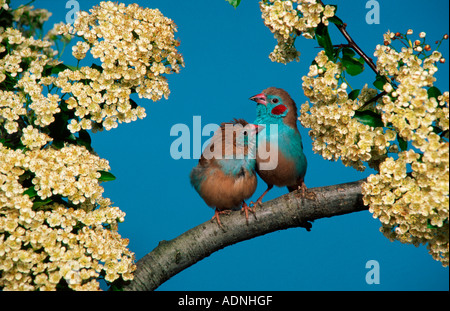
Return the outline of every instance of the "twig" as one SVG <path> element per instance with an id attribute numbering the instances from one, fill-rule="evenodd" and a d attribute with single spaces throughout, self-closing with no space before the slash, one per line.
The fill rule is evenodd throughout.
<path id="1" fill-rule="evenodd" d="M 378 71 L 372 59 L 365 54 L 353 40 L 348 33 L 346 29 L 347 24 L 343 23 L 342 25 L 336 25 L 339 30 L 343 35 L 348 42 L 348 46 L 352 48 L 357 54 L 361 56 L 364 60 L 375 73 L 378 74 Z"/>
<path id="2" fill-rule="evenodd" d="M 370 104 L 377 101 L 378 99 L 387 94 L 387 93 L 388 92 L 384 91 L 378 94 L 374 97 L 369 100 L 361 106 L 358 110 L 360 111 L 365 110 L 362 108 L 365 108 Z"/>
<path id="3" fill-rule="evenodd" d="M 378 71 L 375 64 L 372 59 L 365 54 L 354 41 L 349 34 L 346 29 L 347 25 L 346 23 L 341 24 L 343 25 L 339 25 L 335 24 L 336 26 L 348 42 L 348 46 L 354 50 L 357 54 L 361 56 L 364 60 L 375 73 L 378 74 Z M 323 6 L 325 6 L 323 2 L 320 0 L 317 1 Z"/>

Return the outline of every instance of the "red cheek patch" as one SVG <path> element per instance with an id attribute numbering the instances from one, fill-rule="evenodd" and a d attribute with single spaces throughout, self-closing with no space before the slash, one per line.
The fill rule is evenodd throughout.
<path id="1" fill-rule="evenodd" d="M 280 115 L 284 113 L 287 109 L 287 107 L 283 105 L 279 105 L 275 107 L 274 107 L 271 112 L 274 115 Z"/>

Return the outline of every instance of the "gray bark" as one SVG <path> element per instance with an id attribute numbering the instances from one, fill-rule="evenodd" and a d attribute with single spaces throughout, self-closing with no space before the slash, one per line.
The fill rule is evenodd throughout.
<path id="1" fill-rule="evenodd" d="M 248 224 L 244 216 L 239 212 L 233 212 L 229 215 L 221 215 L 222 228 L 214 221 L 208 221 L 197 226 L 169 241 L 162 240 L 157 247 L 138 261 L 133 280 L 125 286 L 124 290 L 136 291 L 154 290 L 168 279 L 216 251 L 233 244 L 272 232 L 295 227 L 305 227 L 308 231 L 311 227 L 311 222 L 317 219 L 367 210 L 363 203 L 361 191 L 361 185 L 365 180 L 342 184 L 308 189 L 314 193 L 315 197 L 307 193 L 306 198 L 300 197 L 300 191 L 295 191 L 264 203 L 256 208 L 255 215 L 250 214 Z"/>

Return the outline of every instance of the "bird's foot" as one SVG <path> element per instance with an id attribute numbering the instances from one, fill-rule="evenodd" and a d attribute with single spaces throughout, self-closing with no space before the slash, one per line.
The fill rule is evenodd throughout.
<path id="1" fill-rule="evenodd" d="M 224 214 L 228 215 L 232 212 L 229 210 L 220 210 L 216 209 L 215 212 L 214 216 L 211 219 L 212 222 L 215 218 L 217 222 L 219 226 L 219 227 L 223 228 L 223 226 L 220 220 L 219 214 Z"/>
<path id="2" fill-rule="evenodd" d="M 246 221 L 247 225 L 248 223 L 248 213 L 251 212 L 255 217 L 256 220 L 255 207 L 257 207 L 253 204 L 253 207 L 249 207 L 245 202 L 243 202 L 241 211 L 241 215 L 243 213 L 245 213 Z M 253 202 L 251 202 L 251 206 L 252 204 Z"/>
<path id="3" fill-rule="evenodd" d="M 298 185 L 298 189 L 300 193 L 300 198 L 305 198 L 311 200 L 315 200 L 316 198 L 316 193 L 308 189 L 304 183 L 302 183 L 299 187 Z"/>
<path id="4" fill-rule="evenodd" d="M 273 185 L 268 185 L 268 186 L 264 193 L 258 198 L 256 202 L 251 201 L 250 204 L 252 206 L 255 208 L 259 205 L 263 204 L 262 203 L 262 200 L 267 193 L 273 188 Z"/>
<path id="5" fill-rule="evenodd" d="M 250 206 L 254 209 L 262 204 L 262 200 L 259 200 L 259 199 L 255 202 L 251 201 L 250 204 Z"/>

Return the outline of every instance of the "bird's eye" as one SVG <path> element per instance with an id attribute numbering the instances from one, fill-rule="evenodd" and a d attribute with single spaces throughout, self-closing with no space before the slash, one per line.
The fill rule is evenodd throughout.
<path id="1" fill-rule="evenodd" d="M 274 98 L 270 101 L 275 104 L 279 102 L 278 98 Z"/>
<path id="2" fill-rule="evenodd" d="M 243 132 L 244 136 L 247 136 L 249 134 L 247 133 L 249 132 L 245 131 Z"/>

